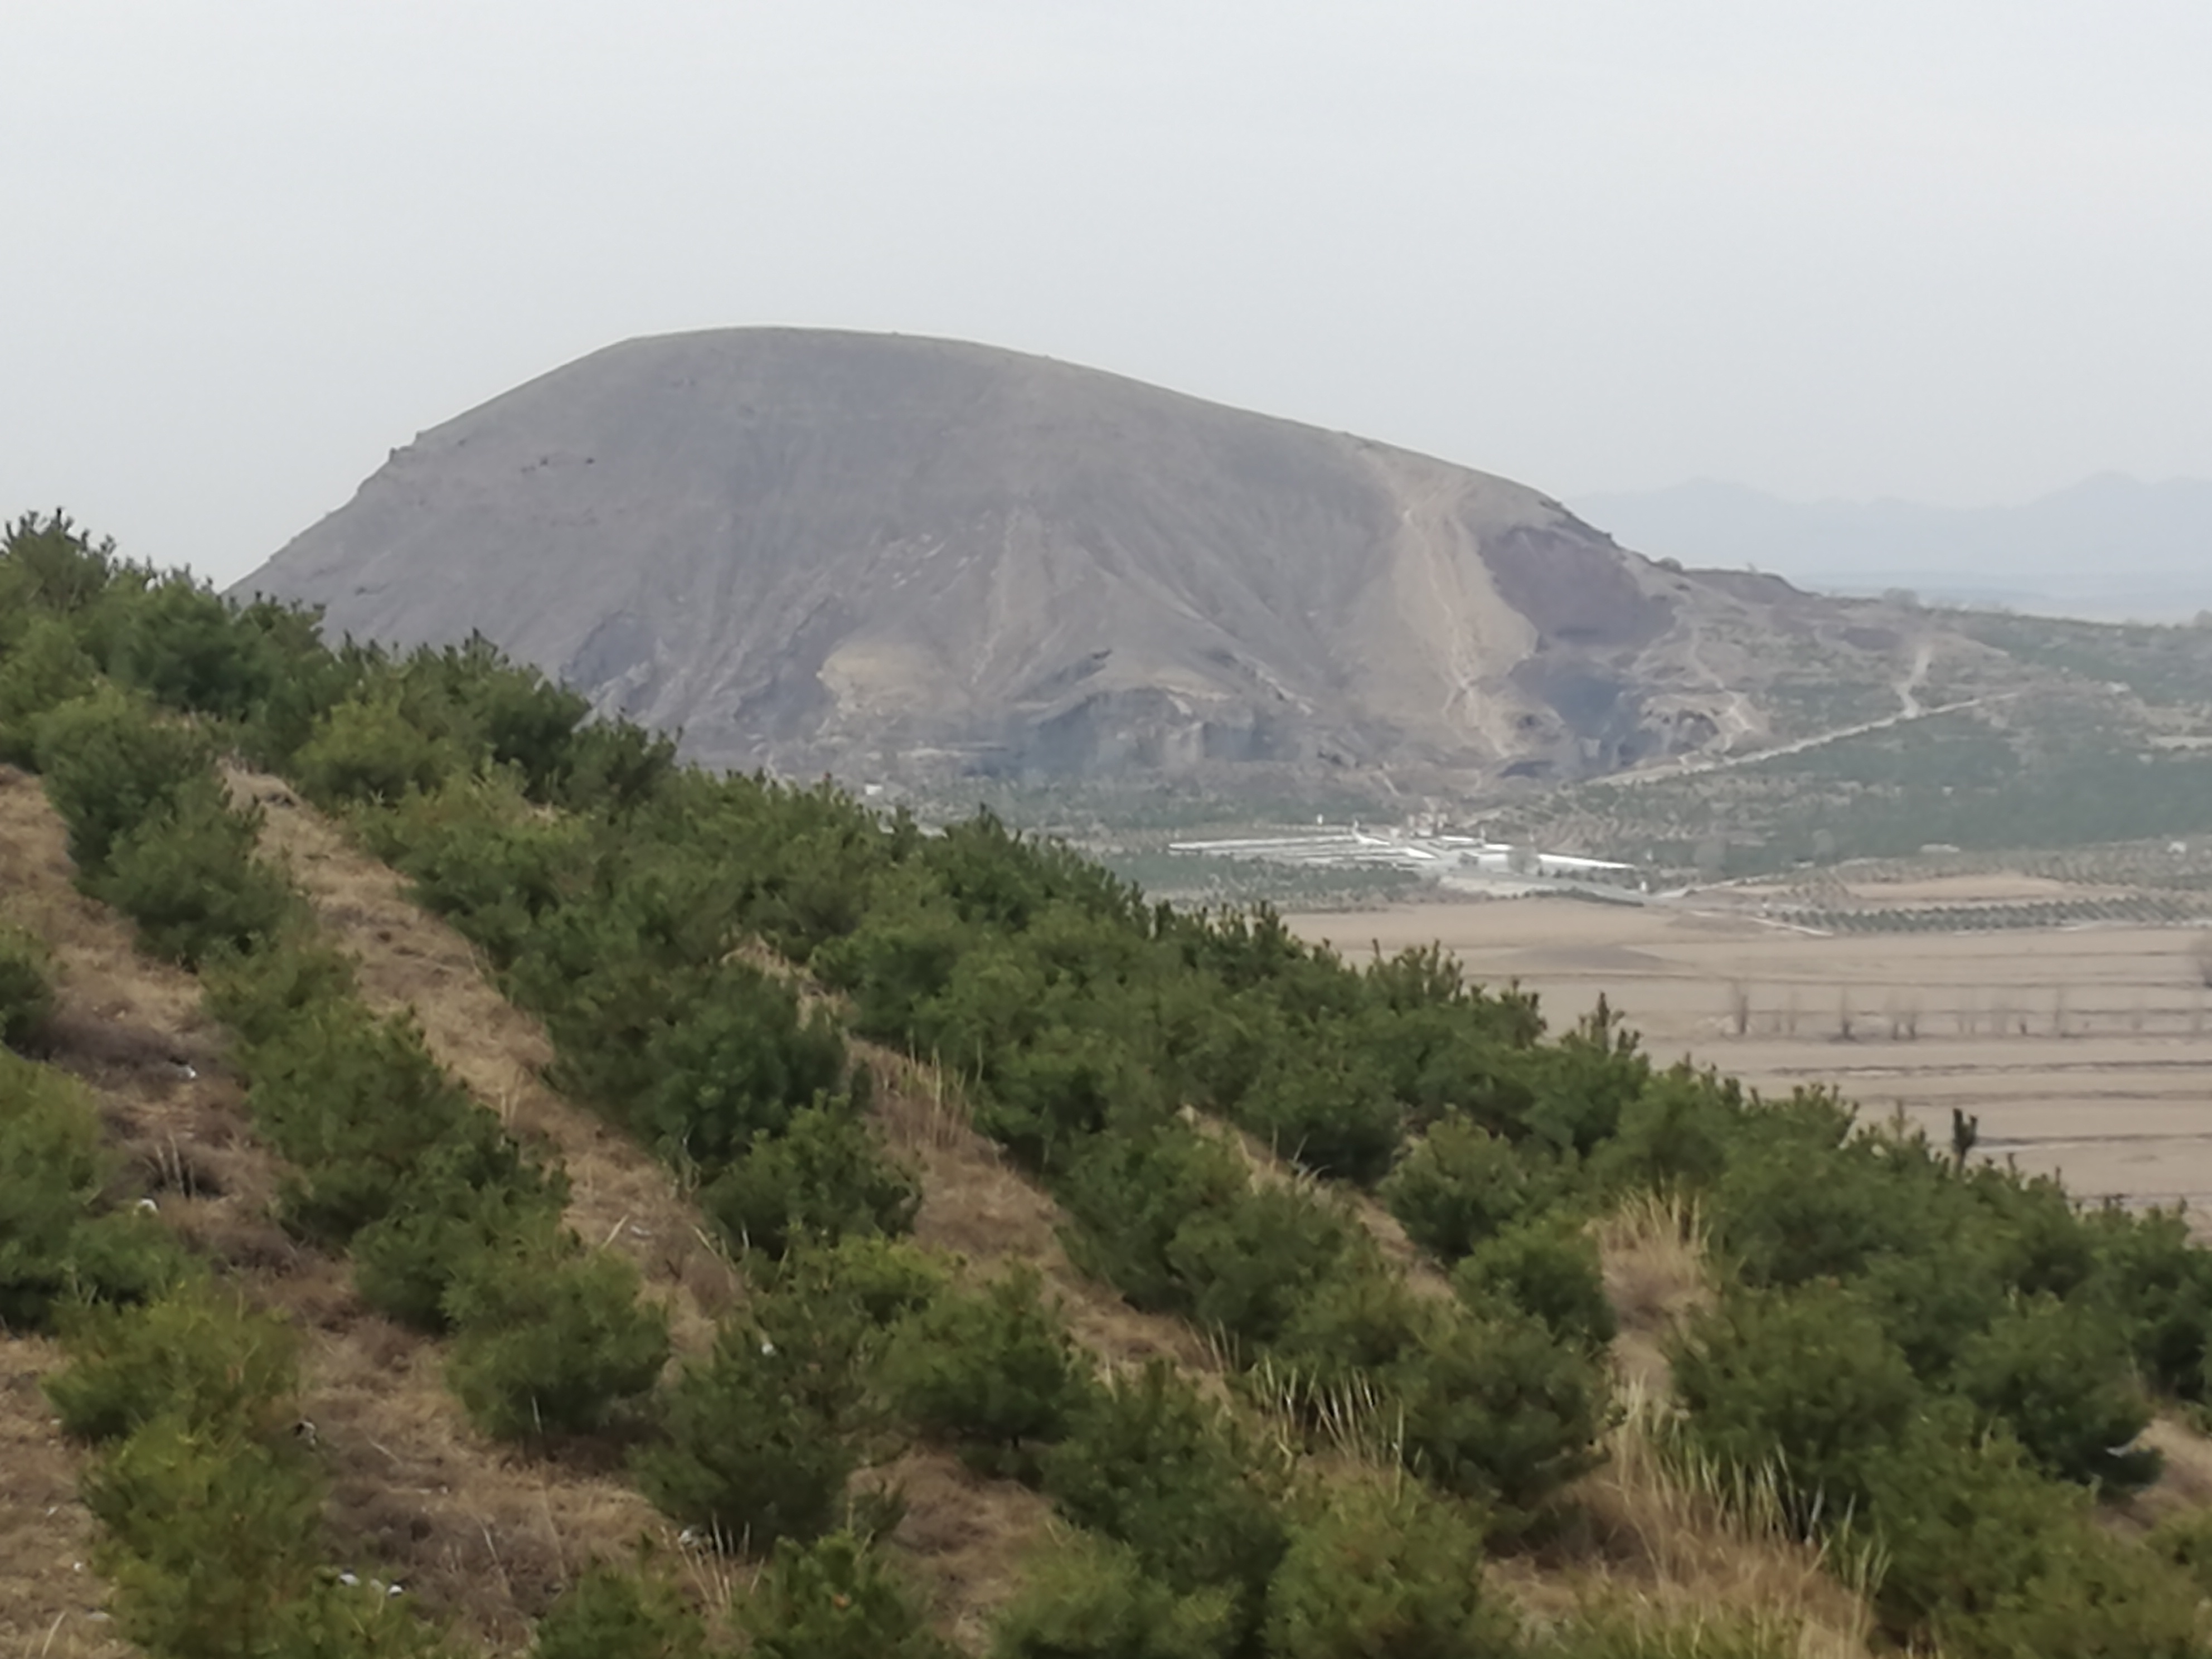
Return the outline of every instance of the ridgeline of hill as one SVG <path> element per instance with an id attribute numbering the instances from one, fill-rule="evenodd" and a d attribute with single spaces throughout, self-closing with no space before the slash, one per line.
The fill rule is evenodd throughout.
<path id="1" fill-rule="evenodd" d="M 1528 997 L 1473 988 L 1434 950 L 1355 967 L 1292 939 L 1273 914 L 1183 915 L 985 816 L 931 836 L 840 794 L 679 766 L 670 745 L 479 646 L 397 655 L 325 647 L 312 617 L 122 564 L 64 522 L 24 519 L 0 547 L 0 1337 L 17 1378 L 0 1421 L 48 1507 L 0 1497 L 0 1579 L 27 1646 L 159 1654 L 904 1656 L 988 1650 L 1001 1659 L 1753 1658 L 1881 1653 L 2201 1655 L 2209 1582 L 2209 1448 L 2189 1428 L 2212 1398 L 2212 1261 L 2179 1215 L 2079 1210 L 2059 1188 L 1908 1135 L 1866 1129 L 1820 1091 L 1762 1103 L 1716 1075 L 1655 1068 L 1605 1011 L 1555 1034 Z M 110 1595 L 105 1627 L 59 1559 L 88 1561 Z M 52 1497 L 73 1461 L 82 1508 Z"/>
<path id="2" fill-rule="evenodd" d="M 1662 757 L 1758 745 L 1890 711 L 1928 629 L 1879 606 L 1837 605 L 1747 574 L 1655 566 L 1526 486 L 1354 437 L 1226 408 L 1095 371 L 968 343 L 817 331 L 742 329 L 634 340 L 591 354 L 424 433 L 234 590 L 323 605 L 332 637 L 445 646 L 477 631 L 614 713 L 684 736 L 687 753 L 713 764 L 864 780 L 1217 777 L 1243 789 L 1321 781 L 1464 789 L 1503 777 L 1580 778 Z M 1970 668 L 1995 654 L 1950 635 L 1941 649 Z"/>

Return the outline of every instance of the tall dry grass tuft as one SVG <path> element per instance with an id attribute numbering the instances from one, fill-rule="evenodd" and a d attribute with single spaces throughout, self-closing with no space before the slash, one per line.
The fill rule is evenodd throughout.
<path id="1" fill-rule="evenodd" d="M 1561 1593 L 1650 1633 L 1655 1643 L 1710 1622 L 1720 1629 L 1755 1632 L 1808 1659 L 1864 1659 L 1873 1629 L 1869 1593 L 1882 1564 L 1869 1558 L 1844 1558 L 1796 1534 L 1783 1505 L 1774 1472 L 1740 1473 L 1696 1454 L 1676 1434 L 1667 1352 L 1668 1341 L 1713 1299 L 1710 1223 L 1697 1198 L 1677 1191 L 1632 1193 L 1593 1224 L 1607 1291 L 1620 1325 L 1613 1349 L 1617 1412 L 1602 1445 L 1605 1462 L 1571 1489 L 1571 1498 L 1586 1528 L 1587 1553 L 1546 1584 L 1528 1587 L 1524 1599 L 1561 1605 Z"/>
<path id="2" fill-rule="evenodd" d="M 1798 1535 L 1786 1512 L 1775 1470 L 1739 1471 L 1699 1455 L 1680 1443 L 1671 1405 L 1632 1381 L 1620 1388 L 1618 1419 L 1605 1441 L 1606 1464 L 1579 1484 L 1573 1495 L 1592 1530 L 1599 1559 L 1577 1592 L 1656 1629 L 1705 1615 L 1794 1638 L 1801 1659 L 1863 1659 L 1874 1632 L 1869 1596 L 1884 1565 L 1877 1555 L 1844 1553 Z"/>
<path id="3" fill-rule="evenodd" d="M 921 1060 L 869 1044 L 854 1043 L 855 1060 L 869 1070 L 875 1093 L 873 1115 L 888 1144 L 897 1150 L 911 1152 L 951 1150 L 972 1136 L 972 1107 L 960 1082 L 938 1063 Z"/>
<path id="4" fill-rule="evenodd" d="M 1403 1405 L 1388 1399 L 1371 1378 L 1358 1375 L 1331 1384 L 1309 1372 L 1263 1356 L 1240 1374 L 1235 1370 L 1232 1356 L 1219 1349 L 1224 1375 L 1237 1375 L 1237 1389 L 1265 1428 L 1270 1443 L 1290 1465 L 1311 1455 L 1336 1467 L 1366 1472 L 1395 1486 L 1404 1479 L 1406 1421 Z"/>
<path id="5" fill-rule="evenodd" d="M 1713 1297 L 1708 1265 L 1709 1225 L 1695 1196 L 1639 1190 L 1591 1225 L 1600 1254 L 1604 1286 L 1620 1326 L 1613 1352 L 1617 1372 L 1657 1396 L 1668 1389 L 1667 1340 Z"/>

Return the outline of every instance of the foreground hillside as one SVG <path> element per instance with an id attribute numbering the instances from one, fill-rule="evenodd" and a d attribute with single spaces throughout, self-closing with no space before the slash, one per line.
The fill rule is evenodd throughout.
<path id="1" fill-rule="evenodd" d="M 711 763 L 860 780 L 972 775 L 1031 779 L 1206 775 L 1316 781 L 1585 776 L 1670 755 L 1740 747 L 1892 712 L 1921 639 L 1881 606 L 1844 608 L 1765 578 L 1655 566 L 1526 486 L 1356 438 L 1208 404 L 1101 373 L 981 346 L 895 337 L 756 328 L 633 340 L 567 365 L 422 434 L 238 588 L 325 606 L 331 634 L 408 646 L 457 644 L 474 630 L 589 696 L 596 708 L 683 734 L 688 753 Z M 1944 648 L 1968 670 L 1992 654 L 1954 638 Z"/>
<path id="2" fill-rule="evenodd" d="M 308 619 L 121 566 L 64 524 L 24 520 L 0 550 L 0 759 L 36 769 L 0 789 L 25 938 L 5 945 L 7 1038 L 39 1059 L 0 1058 L 0 1288 L 9 1331 L 59 1337 L 34 1353 L 58 1420 L 39 1456 L 76 1462 L 83 1507 L 11 1528 L 48 1550 L 91 1540 L 116 1630 L 150 1652 L 669 1654 L 1111 1656 L 1773 1656 L 1937 1649 L 1954 1656 L 2201 1653 L 2209 1523 L 2191 1421 L 2207 1398 L 2212 1265 L 2177 1216 L 2078 1211 L 2059 1189 L 1900 1135 L 1865 1133 L 1818 1091 L 1762 1105 L 1715 1075 L 1655 1070 L 1607 1013 L 1553 1035 L 1528 999 L 1470 988 L 1439 953 L 1413 950 L 1361 971 L 1295 941 L 1273 915 L 1185 916 L 985 817 L 932 836 L 840 796 L 678 768 L 667 747 L 477 647 L 397 659 L 324 650 Z M 160 987 L 148 1090 L 185 1089 L 198 1120 L 132 1115 L 71 1032 L 95 974 Z M 558 1546 L 514 1571 L 520 1518 L 485 1528 L 486 1569 L 461 1534 L 476 1493 L 536 1486 Z"/>

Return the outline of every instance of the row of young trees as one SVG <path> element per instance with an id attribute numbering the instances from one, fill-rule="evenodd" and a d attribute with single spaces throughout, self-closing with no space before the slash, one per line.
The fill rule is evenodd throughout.
<path id="1" fill-rule="evenodd" d="M 47 1392 L 64 1431 L 88 1448 L 82 1495 L 101 1532 L 95 1563 L 111 1582 L 118 1629 L 151 1654 L 314 1654 L 355 1659 L 413 1659 L 438 1650 L 431 1633 L 380 1587 L 347 1583 L 328 1566 L 320 1518 L 325 1485 L 311 1454 L 291 1432 L 299 1417 L 295 1336 L 283 1322 L 254 1311 L 178 1246 L 156 1217 L 129 1200 L 127 1182 L 104 1147 L 98 1108 L 81 1085 L 58 1072 L 0 1050 L 0 1325 L 59 1334 L 70 1363 L 48 1380 Z M 35 1040 L 35 1025 L 11 1040 Z"/>
<path id="2" fill-rule="evenodd" d="M 1889 1632 L 1966 1655 L 2033 1651 L 2035 1630 L 2069 1632 L 2067 1651 L 2193 1652 L 2199 1547 L 2185 1529 L 2139 1546 L 2100 1528 L 2092 1506 L 2155 1473 L 2138 1443 L 2152 1393 L 2203 1402 L 2212 1273 L 2178 1217 L 2077 1211 L 2057 1188 L 1874 1133 L 1821 1094 L 1763 1105 L 1713 1076 L 1654 1069 L 1606 1010 L 1553 1040 L 1529 998 L 1477 991 L 1434 951 L 1357 968 L 1296 942 L 1272 915 L 1178 915 L 1061 849 L 1023 841 L 986 817 L 933 835 L 840 795 L 678 769 L 665 741 L 583 719 L 583 704 L 479 645 L 402 658 L 319 644 L 310 619 L 119 568 L 64 526 L 27 520 L 0 559 L 0 749 L 112 756 L 131 697 L 195 719 L 130 742 L 228 742 L 336 808 L 470 936 L 556 1038 L 560 1083 L 678 1164 L 761 1283 L 712 1352 L 653 1396 L 640 1479 L 670 1510 L 752 1548 L 866 1550 L 840 1533 L 849 1478 L 896 1431 L 939 1437 L 989 1470 L 1037 1483 L 1079 1530 L 1006 1618 L 1007 1653 L 1505 1653 L 1522 1642 L 1474 1589 L 1478 1553 L 1547 1536 L 1607 1419 L 1602 1351 L 1613 1328 L 1586 1223 L 1630 1192 L 1693 1193 L 1717 1220 L 1719 1297 L 1674 1351 L 1684 1449 L 1778 1480 L 1801 1527 L 1889 1563 L 1877 1600 Z M 1308 1492 L 1258 1439 L 1166 1371 L 1098 1384 L 1032 1280 L 954 1290 L 902 1243 L 915 1189 L 871 1136 L 845 1025 L 957 1072 L 988 1132 L 1062 1202 L 1073 1256 L 1134 1302 L 1201 1323 L 1319 1440 L 1352 1399 L 1377 1413 L 1417 1484 Z M 281 909 L 217 852 L 133 884 L 133 860 L 252 836 L 185 781 L 88 807 L 51 775 L 92 882 L 153 915 L 148 943 L 187 961 L 210 955 L 254 1085 L 320 1103 L 367 1075 L 412 1076 L 400 1099 L 435 1097 L 400 1027 L 347 1026 L 319 1072 L 284 1045 L 343 966 L 282 939 Z M 395 1306 L 450 1322 L 484 1221 L 470 1194 L 497 1191 L 498 1226 L 557 1228 L 557 1177 L 447 1127 L 397 1154 L 336 1140 L 319 1207 L 311 1152 L 287 1212 L 313 1237 L 351 1238 L 358 1272 L 389 1248 Z M 1414 1295 L 1333 1189 L 1371 1188 L 1452 1277 L 1451 1301 Z M 1263 1184 L 1189 1109 L 1242 1127 L 1317 1179 Z M 757 939 L 837 994 L 844 1022 L 752 957 Z M 650 1624 L 647 1591 L 608 1578 L 589 1594 Z M 438 1190 L 390 1228 L 378 1182 Z M 1615 1637 L 1582 1629 L 1553 1638 L 1595 1654 Z"/>

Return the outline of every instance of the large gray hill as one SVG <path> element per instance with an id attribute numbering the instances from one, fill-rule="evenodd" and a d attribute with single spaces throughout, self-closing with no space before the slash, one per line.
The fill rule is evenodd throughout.
<path id="1" fill-rule="evenodd" d="M 409 645 L 483 635 L 589 693 L 599 708 L 684 732 L 690 751 L 708 762 L 860 778 L 929 773 L 1122 776 L 1168 771 L 1583 776 L 1656 756 L 1785 736 L 1795 701 L 1765 695 L 1778 678 L 1887 683 L 1911 653 L 1900 635 L 1767 579 L 1665 568 L 1634 556 L 1534 489 L 1361 439 L 1239 411 L 1094 371 L 974 344 L 827 331 L 751 328 L 632 340 L 590 355 L 424 433 L 238 587 L 323 605 L 331 632 Z"/>

